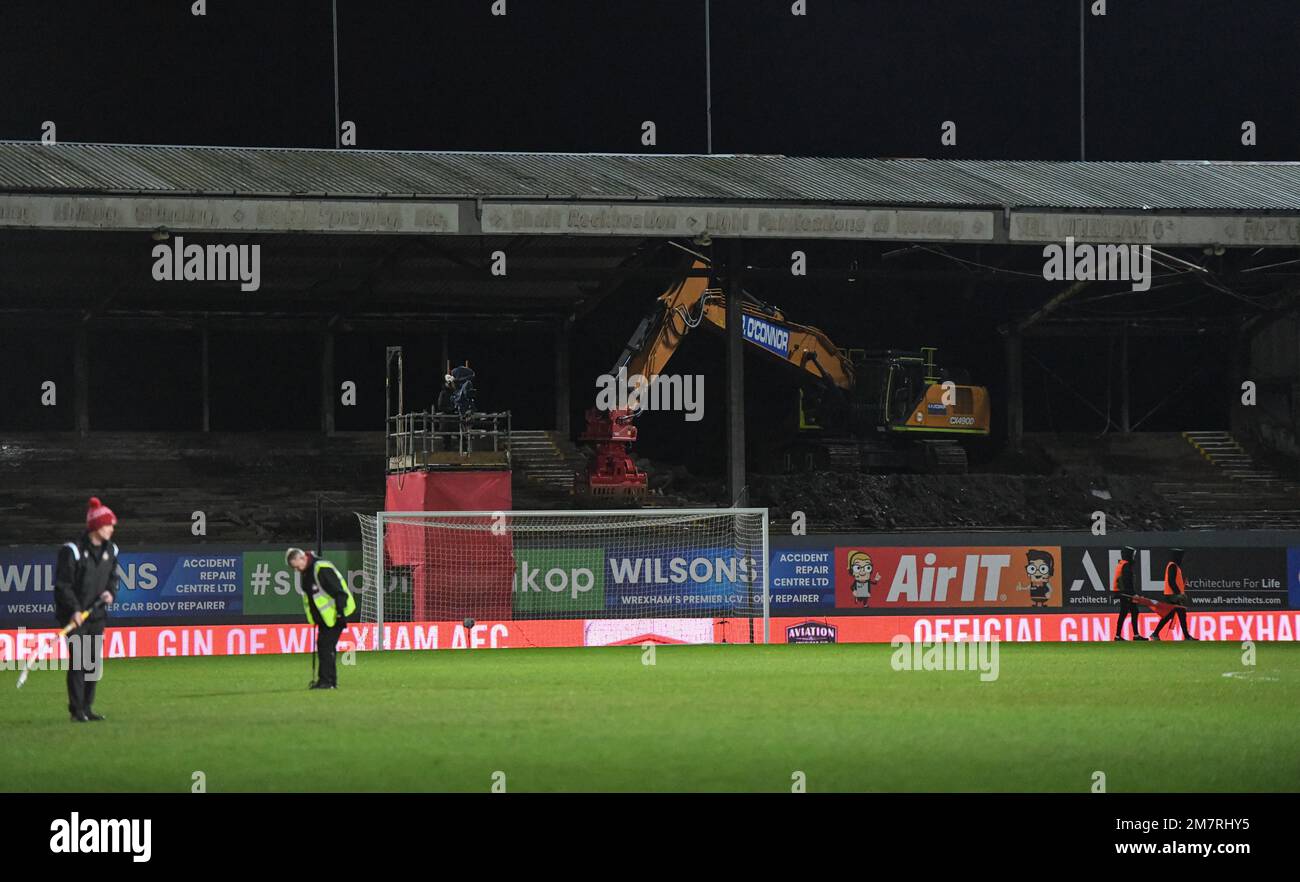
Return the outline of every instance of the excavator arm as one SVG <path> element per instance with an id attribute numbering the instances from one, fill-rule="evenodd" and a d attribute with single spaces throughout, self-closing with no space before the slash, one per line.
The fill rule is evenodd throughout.
<path id="1" fill-rule="evenodd" d="M 686 334 L 701 326 L 724 334 L 727 329 L 727 299 L 720 289 L 709 286 L 708 264 L 698 258 L 687 273 L 658 298 L 654 307 L 640 323 L 610 371 L 611 376 L 641 377 L 648 381 L 663 373 Z M 765 354 L 813 377 L 824 384 L 849 393 L 855 382 L 853 362 L 820 329 L 787 321 L 781 311 L 744 294 L 741 335 L 744 341 Z M 594 495 L 638 496 L 645 492 L 646 474 L 636 467 L 629 448 L 636 439 L 635 410 L 588 410 L 586 428 L 580 439 L 594 445 L 595 455 L 586 477 L 586 488 Z"/>
<path id="2" fill-rule="evenodd" d="M 704 274 L 708 264 L 697 258 L 689 273 L 658 298 L 655 307 L 640 324 L 615 364 L 612 374 L 624 369 L 628 376 L 639 375 L 649 379 L 662 373 L 683 339 L 689 332 L 700 326 L 723 333 L 727 330 L 727 297 L 720 289 L 708 286 L 709 280 Z M 742 306 L 742 339 L 756 349 L 825 383 L 846 391 L 852 390 L 855 381 L 853 363 L 819 328 L 787 321 L 781 311 L 745 294 Z"/>

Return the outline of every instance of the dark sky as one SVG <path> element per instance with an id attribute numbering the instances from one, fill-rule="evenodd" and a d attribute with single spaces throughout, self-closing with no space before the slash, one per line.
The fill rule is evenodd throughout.
<path id="1" fill-rule="evenodd" d="M 715 152 L 1076 160 L 1080 153 L 1080 0 L 807 0 L 807 16 L 791 15 L 792 0 L 711 0 L 711 65 L 706 65 L 705 0 L 507 0 L 507 16 L 492 16 L 493 0 L 337 0 L 341 118 L 355 121 L 362 148 L 649 152 L 706 151 L 706 69 L 711 69 Z M 192 0 L 3 0 L 0 14 L 0 138 L 35 140 L 44 120 L 54 120 L 61 141 L 330 147 L 334 144 L 334 66 L 330 0 L 206 0 L 206 17 L 191 15 Z M 1087 159 L 1300 159 L 1300 4 L 1292 0 L 1106 0 L 1106 16 L 1086 16 Z M 639 126 L 648 119 L 657 124 L 658 144 L 642 146 Z M 948 119 L 957 124 L 957 145 L 940 145 L 940 125 Z M 1258 125 L 1258 146 L 1240 144 L 1245 119 Z"/>

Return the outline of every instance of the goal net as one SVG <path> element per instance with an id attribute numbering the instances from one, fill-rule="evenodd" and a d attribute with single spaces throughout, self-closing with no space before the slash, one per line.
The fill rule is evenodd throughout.
<path id="1" fill-rule="evenodd" d="M 548 620 L 586 620 L 586 628 L 611 636 L 637 630 L 628 620 L 669 620 L 652 630 L 685 640 L 720 618 L 727 642 L 766 642 L 768 630 L 767 509 L 450 512 L 388 512 L 360 516 L 364 553 L 365 588 L 359 599 L 362 621 L 378 623 L 381 642 L 385 623 Z"/>

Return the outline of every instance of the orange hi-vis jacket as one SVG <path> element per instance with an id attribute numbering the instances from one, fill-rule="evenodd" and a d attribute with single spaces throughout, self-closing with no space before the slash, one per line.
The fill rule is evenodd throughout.
<path id="1" fill-rule="evenodd" d="M 1171 562 L 1167 566 L 1165 576 L 1164 594 L 1169 595 L 1182 594 L 1186 593 L 1186 587 L 1181 568 L 1178 564 Z"/>
<path id="2" fill-rule="evenodd" d="M 1129 562 L 1125 560 L 1121 559 L 1117 564 L 1114 571 L 1111 589 L 1114 592 L 1121 592 L 1121 582 L 1124 577 L 1124 571 Z"/>

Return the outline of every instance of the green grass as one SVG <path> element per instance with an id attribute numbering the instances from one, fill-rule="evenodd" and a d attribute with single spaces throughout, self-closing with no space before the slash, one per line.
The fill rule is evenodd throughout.
<path id="1" fill-rule="evenodd" d="M 805 772 L 808 791 L 1086 791 L 1101 770 L 1109 791 L 1300 791 L 1300 644 L 1259 644 L 1255 670 L 1242 667 L 1240 644 L 1001 644 L 999 679 L 984 684 L 975 672 L 896 672 L 888 645 L 726 646 L 659 646 L 655 666 L 642 665 L 640 647 L 522 650 L 361 653 L 355 666 L 341 668 L 340 691 L 307 692 L 308 657 L 280 656 L 110 660 L 96 706 L 108 722 L 75 726 L 67 720 L 62 672 L 35 671 L 22 692 L 12 688 L 16 674 L 5 673 L 0 701 L 0 790 L 186 791 L 196 770 L 206 773 L 208 791 L 387 790 L 487 792 L 494 772 L 505 771 L 509 791 L 789 791 L 793 771 Z"/>

